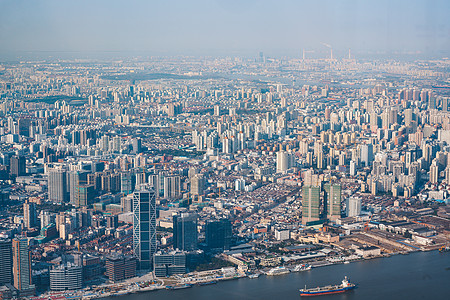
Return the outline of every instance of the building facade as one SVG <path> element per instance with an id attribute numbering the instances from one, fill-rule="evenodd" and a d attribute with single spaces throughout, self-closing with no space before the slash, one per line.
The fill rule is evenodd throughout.
<path id="1" fill-rule="evenodd" d="M 303 186 L 302 209 L 302 223 L 305 224 L 309 222 L 316 221 L 320 219 L 320 186 Z"/>
<path id="2" fill-rule="evenodd" d="M 155 194 L 154 190 L 150 187 L 141 186 L 139 189 L 134 192 L 133 197 L 133 252 L 138 261 L 138 267 L 142 270 L 150 270 L 152 267 L 152 263 L 153 255 L 156 250 L 156 211 Z"/>
<path id="3" fill-rule="evenodd" d="M 50 271 L 50 290 L 54 291 L 75 290 L 82 288 L 83 278 L 83 271 L 82 266 L 68 264 L 66 265 L 61 265 L 54 268 Z"/>
<path id="4" fill-rule="evenodd" d="M 12 262 L 12 241 L 9 239 L 0 239 L 0 285 L 7 284 L 12 284 L 13 282 L 12 271 L 13 267 Z"/>
<path id="5" fill-rule="evenodd" d="M 327 218 L 332 221 L 336 221 L 335 220 L 340 218 L 341 216 L 341 186 L 338 184 L 325 184 L 324 188 L 325 190 L 325 196 L 327 211 Z"/>
<path id="6" fill-rule="evenodd" d="M 197 214 L 193 213 L 181 213 L 181 214 L 173 216 L 173 233 L 174 249 L 188 251 L 198 250 L 198 233 L 197 224 L 198 218 Z"/>
<path id="7" fill-rule="evenodd" d="M 31 259 L 29 250 L 28 245 L 28 239 L 24 237 L 18 237 L 13 239 L 12 243 L 13 255 L 13 267 L 14 287 L 18 290 L 20 295 L 24 296 L 29 295 L 33 295 L 36 287 L 32 284 Z"/>

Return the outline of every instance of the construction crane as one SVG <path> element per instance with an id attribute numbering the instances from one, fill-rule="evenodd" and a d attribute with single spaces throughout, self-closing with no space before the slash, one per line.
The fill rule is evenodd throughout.
<path id="1" fill-rule="evenodd" d="M 373 215 L 371 215 L 369 219 L 365 224 L 364 226 L 364 230 L 365 232 L 370 231 L 369 223 L 371 222 Z"/>

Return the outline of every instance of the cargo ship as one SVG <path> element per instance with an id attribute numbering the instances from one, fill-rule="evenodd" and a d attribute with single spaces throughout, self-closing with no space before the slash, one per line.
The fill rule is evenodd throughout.
<path id="1" fill-rule="evenodd" d="M 354 289 L 356 286 L 356 284 L 350 283 L 346 275 L 344 279 L 342 282 L 342 284 L 338 285 L 331 285 L 323 287 L 311 288 L 307 289 L 305 285 L 305 289 L 300 289 L 301 296 L 314 296 L 325 295 L 330 294 L 341 293 Z"/>

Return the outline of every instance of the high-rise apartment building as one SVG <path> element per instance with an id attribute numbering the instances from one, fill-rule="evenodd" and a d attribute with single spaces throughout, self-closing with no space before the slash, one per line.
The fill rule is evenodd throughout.
<path id="1" fill-rule="evenodd" d="M 69 174 L 69 185 L 70 199 L 70 203 L 76 207 L 86 206 L 85 200 L 84 200 L 86 197 L 89 198 L 89 195 L 84 195 L 80 197 L 80 192 L 82 193 L 89 192 L 88 190 L 82 189 L 79 188 L 87 184 L 87 172 L 81 171 L 75 170 L 77 171 L 71 171 Z"/>
<path id="2" fill-rule="evenodd" d="M 135 256 L 138 260 L 138 267 L 142 270 L 148 270 L 152 268 L 152 263 L 153 255 L 156 250 L 156 214 L 155 191 L 150 187 L 144 186 L 140 186 L 139 189 L 134 192 L 133 197 L 133 251 Z"/>
<path id="3" fill-rule="evenodd" d="M 374 159 L 373 150 L 373 145 L 371 144 L 364 144 L 360 146 L 360 161 L 366 166 L 370 166 L 372 163 Z"/>
<path id="4" fill-rule="evenodd" d="M 357 216 L 361 214 L 361 198 L 357 197 L 351 197 L 348 199 L 347 208 L 347 216 L 349 217 L 353 217 Z"/>
<path id="5" fill-rule="evenodd" d="M 277 172 L 284 172 L 293 166 L 295 161 L 294 159 L 294 155 L 291 153 L 284 151 L 280 151 L 276 153 L 277 161 L 277 165 L 276 163 L 277 168 Z"/>
<path id="6" fill-rule="evenodd" d="M 195 175 L 191 177 L 191 194 L 194 195 L 203 195 L 204 191 L 204 178 L 203 174 L 195 174 Z"/>
<path id="7" fill-rule="evenodd" d="M 181 180 L 180 176 L 166 176 L 168 177 L 164 177 L 164 198 L 169 199 L 175 199 L 181 196 Z"/>
<path id="8" fill-rule="evenodd" d="M 433 160 L 431 165 L 430 168 L 430 172 L 429 179 L 430 183 L 434 183 L 432 184 L 438 183 L 439 179 L 439 167 L 437 163 L 437 160 Z"/>

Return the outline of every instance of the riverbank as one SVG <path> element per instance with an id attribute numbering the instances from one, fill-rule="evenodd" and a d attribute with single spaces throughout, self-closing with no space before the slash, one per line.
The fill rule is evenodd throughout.
<path id="1" fill-rule="evenodd" d="M 146 300 L 149 296 L 153 299 L 162 299 L 166 300 L 187 299 L 205 300 L 213 298 L 217 300 L 234 299 L 257 299 L 261 300 L 278 299 L 299 299 L 299 288 L 322 286 L 333 284 L 337 284 L 347 275 L 353 283 L 358 283 L 358 289 L 341 295 L 321 296 L 321 300 L 358 299 L 372 300 L 379 299 L 388 300 L 407 299 L 411 300 L 428 299 L 447 299 L 450 289 L 448 283 L 450 279 L 450 253 L 430 252 L 417 252 L 406 255 L 397 255 L 337 264 L 323 265 L 309 271 L 299 272 L 292 272 L 288 274 L 276 276 L 260 276 L 256 279 L 245 279 L 219 282 L 216 284 L 173 291 L 163 289 L 152 292 L 152 296 L 144 294 L 132 294 L 115 298 L 119 300 Z"/>
<path id="2" fill-rule="evenodd" d="M 148 280 L 149 274 L 139 278 L 135 278 L 130 281 L 89 288 L 77 291 L 50 293 L 33 298 L 34 300 L 58 298 L 60 299 L 63 297 L 67 299 L 90 299 L 114 297 L 163 290 L 177 290 L 190 288 L 194 286 L 205 286 L 231 280 L 246 278 L 256 278 L 260 275 L 267 276 L 263 275 L 271 268 L 261 269 L 251 273 L 242 273 L 232 267 L 200 272 L 195 272 L 183 275 L 177 275 L 171 278 L 162 278 Z M 300 272 L 314 272 L 314 269 L 336 265 L 345 265 L 356 262 L 368 261 L 379 258 L 385 258 L 394 257 L 390 253 L 385 255 L 373 256 L 364 258 L 356 255 L 352 255 L 344 257 L 328 257 L 322 260 L 307 263 L 312 266 L 312 270 L 303 270 Z M 295 268 L 296 264 L 287 265 L 288 272 L 270 277 L 274 277 L 285 276 L 286 273 L 297 273 L 289 271 Z M 395 254 L 408 254 L 415 251 L 409 252 L 400 252 Z M 140 281 L 140 278 L 145 279 Z"/>

